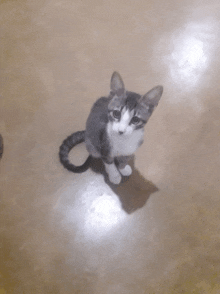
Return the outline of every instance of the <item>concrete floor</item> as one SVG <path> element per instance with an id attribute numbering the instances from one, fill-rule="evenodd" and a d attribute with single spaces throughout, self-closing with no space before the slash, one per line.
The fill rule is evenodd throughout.
<path id="1" fill-rule="evenodd" d="M 1 212 L 0 216 L 1 272 L 0 294 L 58 293 L 121 294 L 220 293 L 220 140 L 220 82 L 220 2 L 216 0 L 169 0 L 165 1 L 151 0 L 144 1 L 64 0 L 0 1 L 1 63 L 0 132 L 4 141 L 4 151 L 0 164 Z M 114 189 L 106 184 L 101 174 L 89 170 L 83 174 L 73 174 L 63 168 L 58 159 L 58 150 L 62 140 L 74 131 L 83 130 L 90 108 L 96 99 L 109 93 L 110 78 L 114 70 L 120 71 L 127 89 L 143 94 L 158 83 L 164 85 L 164 93 L 160 103 L 146 127 L 145 142 L 136 154 L 135 170 L 129 181 Z M 75 163 L 83 162 L 87 155 L 84 145 L 77 147 L 70 155 Z"/>

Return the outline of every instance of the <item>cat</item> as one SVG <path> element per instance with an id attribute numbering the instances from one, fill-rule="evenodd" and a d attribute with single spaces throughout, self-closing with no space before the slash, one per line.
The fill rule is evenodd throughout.
<path id="1" fill-rule="evenodd" d="M 76 132 L 65 139 L 60 147 L 59 156 L 61 162 L 65 168 L 72 172 L 79 173 L 86 171 L 90 166 L 92 158 L 101 158 L 103 162 L 110 182 L 117 185 L 121 182 L 122 176 L 131 176 L 132 170 L 128 162 L 139 146 L 143 143 L 144 131 L 144 127 L 158 104 L 163 92 L 163 86 L 157 86 L 142 96 L 136 93 L 125 90 L 124 83 L 119 73 L 115 71 L 112 75 L 110 85 L 110 93 L 108 97 L 100 97 L 95 103 L 92 108 L 86 123 L 86 130 Z M 76 145 L 85 141 L 86 149 L 90 155 L 82 166 L 76 166 L 69 162 L 68 155 L 71 149 Z"/>

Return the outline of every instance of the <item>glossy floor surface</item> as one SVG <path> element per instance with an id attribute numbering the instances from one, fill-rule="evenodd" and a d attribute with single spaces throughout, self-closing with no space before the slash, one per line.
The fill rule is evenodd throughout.
<path id="1" fill-rule="evenodd" d="M 118 1 L 24 0 L 24 1 L 0 1 L 1 63 L 0 132 L 4 141 L 4 150 L 0 165 L 1 212 L 0 216 L 1 268 L 0 293 L 26 294 L 35 293 L 144 294 L 163 293 L 220 293 L 220 145 L 219 141 L 220 129 L 220 69 L 220 2 L 216 0 Z M 58 148 L 63 139 L 74 131 L 83 130 L 91 106 L 98 97 L 109 94 L 110 78 L 114 70 L 120 71 L 127 89 L 143 94 L 155 85 L 162 84 L 165 89 L 161 101 L 146 127 L 145 142 L 137 152 L 135 162 L 135 171 L 128 181 L 116 188 L 106 185 L 102 174 L 89 170 L 83 174 L 73 174 L 63 168 L 58 159 Z M 77 147 L 70 155 L 75 164 L 83 162 L 87 155 L 84 145 Z"/>

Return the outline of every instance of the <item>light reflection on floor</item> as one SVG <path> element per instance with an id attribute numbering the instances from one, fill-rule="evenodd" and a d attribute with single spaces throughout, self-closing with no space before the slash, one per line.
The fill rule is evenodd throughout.
<path id="1" fill-rule="evenodd" d="M 85 232 L 88 234 L 95 234 L 102 235 L 109 232 L 110 230 L 114 228 L 124 220 L 126 216 L 126 213 L 122 210 L 120 201 L 119 200 L 116 196 L 117 195 L 109 195 L 104 193 L 103 195 L 98 197 L 93 200 L 91 204 L 89 209 L 87 210 L 85 220 Z"/>
<path id="2" fill-rule="evenodd" d="M 202 27 L 196 25 L 192 23 L 187 25 L 179 34 L 179 36 L 175 36 L 173 41 L 174 49 L 171 55 L 170 60 L 171 61 L 170 68 L 170 73 L 173 80 L 178 84 L 180 80 L 188 87 L 194 87 L 199 80 L 204 70 L 206 69 L 207 65 L 208 58 L 204 51 L 204 46 L 203 41 L 198 36 Z"/>
<path id="3" fill-rule="evenodd" d="M 61 195 L 54 208 L 55 215 L 61 215 L 61 221 L 63 229 L 72 230 L 78 230 L 85 235 L 86 238 L 96 239 L 103 236 L 111 231 L 111 230 L 116 229 L 119 224 L 123 223 L 124 220 L 129 217 L 123 209 L 120 201 L 118 197 L 104 181 L 103 176 L 94 174 L 93 176 L 89 178 L 83 186 L 82 183 L 74 183 L 70 182 L 68 186 L 64 187 L 58 194 Z M 74 192 L 78 189 L 78 193 Z"/>
<path id="4" fill-rule="evenodd" d="M 173 81 L 177 84 L 181 83 L 189 90 L 195 87 L 200 80 L 204 72 L 207 68 L 210 62 L 210 58 L 213 48 L 215 39 L 216 23 L 209 21 L 197 22 L 190 22 L 185 25 L 181 30 L 173 34 L 171 41 L 173 47 L 172 52 L 169 59 L 170 65 L 170 73 Z M 209 43 L 207 42 L 207 38 L 209 39 Z M 207 44 L 209 44 L 209 48 L 207 48 Z"/>

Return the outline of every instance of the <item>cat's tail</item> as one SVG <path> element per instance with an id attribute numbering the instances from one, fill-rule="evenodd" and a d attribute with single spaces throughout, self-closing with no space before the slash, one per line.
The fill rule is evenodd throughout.
<path id="1" fill-rule="evenodd" d="M 89 168 L 91 161 L 92 157 L 90 155 L 85 162 L 85 163 L 80 166 L 75 166 L 74 164 L 70 163 L 68 156 L 71 149 L 75 146 L 85 141 L 85 131 L 79 131 L 74 133 L 65 139 L 60 147 L 59 154 L 60 161 L 66 169 L 75 173 L 81 173 L 85 171 Z"/>

